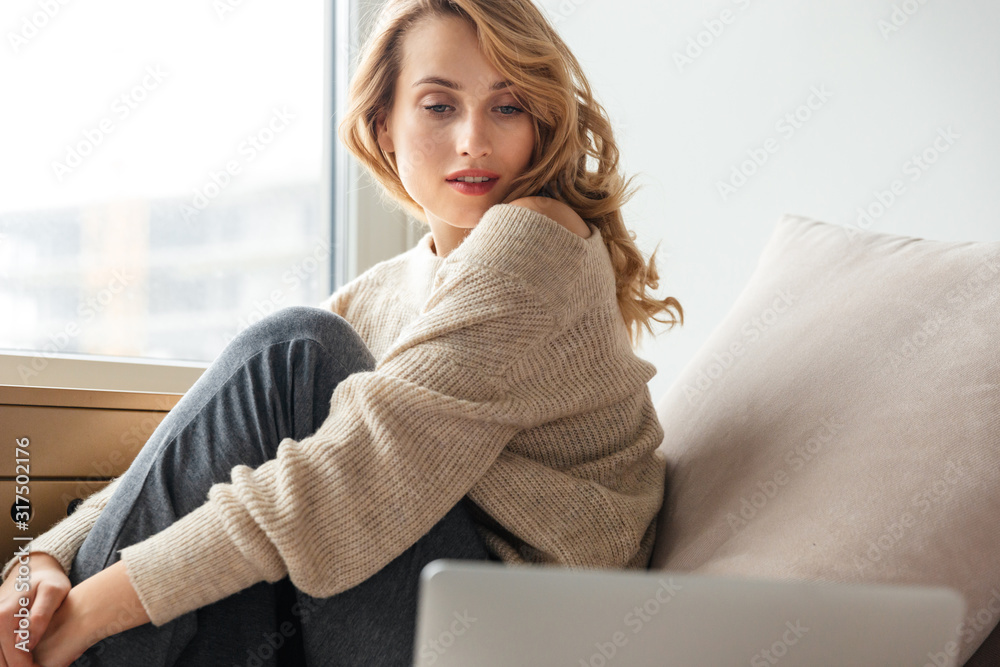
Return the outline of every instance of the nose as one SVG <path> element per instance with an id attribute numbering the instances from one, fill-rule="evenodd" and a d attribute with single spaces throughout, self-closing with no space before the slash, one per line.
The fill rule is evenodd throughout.
<path id="1" fill-rule="evenodd" d="M 457 148 L 463 156 L 478 157 L 488 156 L 492 151 L 492 141 L 487 121 L 477 113 L 473 112 L 468 114 L 458 126 Z"/>

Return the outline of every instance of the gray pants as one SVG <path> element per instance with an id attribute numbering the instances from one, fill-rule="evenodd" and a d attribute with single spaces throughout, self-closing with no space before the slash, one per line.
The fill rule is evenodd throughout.
<path id="1" fill-rule="evenodd" d="M 275 457 L 279 443 L 287 436 L 299 440 L 315 432 L 330 412 L 329 400 L 336 385 L 351 373 L 375 369 L 375 360 L 360 337 L 343 318 L 319 308 L 290 306 L 241 331 L 159 425 L 131 465 L 74 559 L 69 579 L 75 585 L 119 560 L 118 549 L 143 541 L 203 504 L 213 483 L 231 482 L 230 472 L 238 463 L 256 467 Z M 73 664 L 77 667 L 232 667 L 358 665 L 408 666 L 413 663 L 417 587 L 421 568 L 434 559 L 494 560 L 475 530 L 466 496 L 429 532 L 375 575 L 355 587 L 329 598 L 314 598 L 296 589 L 287 577 L 274 584 L 264 581 L 224 599 L 181 616 L 158 628 L 148 623 L 108 637 L 92 647 Z"/>

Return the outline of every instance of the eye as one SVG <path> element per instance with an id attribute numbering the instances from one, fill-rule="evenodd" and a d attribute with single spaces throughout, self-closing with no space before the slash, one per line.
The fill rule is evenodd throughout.
<path id="1" fill-rule="evenodd" d="M 502 105 L 495 108 L 509 111 L 501 111 L 501 116 L 515 116 L 525 113 L 525 111 L 519 107 L 512 105 Z M 422 107 L 432 115 L 443 115 L 445 111 L 433 111 L 437 109 L 447 108 L 451 105 L 443 104 L 437 104 Z"/>

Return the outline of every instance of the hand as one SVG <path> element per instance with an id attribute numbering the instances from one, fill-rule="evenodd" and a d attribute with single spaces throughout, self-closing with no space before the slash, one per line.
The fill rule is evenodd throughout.
<path id="1" fill-rule="evenodd" d="M 52 618 L 47 631 L 38 642 L 34 649 L 34 658 L 38 667 L 68 667 L 90 647 L 106 636 L 90 630 L 88 614 L 84 609 L 84 603 L 79 597 L 80 587 L 70 589 L 63 603 L 56 611 Z"/>
<path id="2" fill-rule="evenodd" d="M 68 667 L 90 647 L 108 637 L 151 621 L 128 578 L 125 562 L 119 561 L 81 582 L 70 590 L 64 602 L 54 614 L 48 631 L 39 641 L 35 650 L 35 659 L 40 667 Z"/>
<path id="3" fill-rule="evenodd" d="M 27 578 L 18 579 L 18 567 L 14 568 L 0 587 L 0 667 L 39 667 L 35 650 L 48 629 L 53 616 L 62 605 L 72 587 L 68 577 L 57 560 L 50 555 L 39 552 L 29 552 L 27 567 L 30 571 Z M 26 634 L 15 636 L 21 622 L 27 622 Z M 14 646 L 25 640 L 28 652 Z M 27 600 L 27 605 L 22 610 L 21 599 Z M 14 614 L 28 612 L 28 618 Z M 49 663 L 44 663 L 44 667 L 50 667 Z M 16 590 L 26 586 L 26 590 Z"/>

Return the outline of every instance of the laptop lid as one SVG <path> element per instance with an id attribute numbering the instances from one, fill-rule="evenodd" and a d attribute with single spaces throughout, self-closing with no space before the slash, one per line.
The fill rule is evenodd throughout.
<path id="1" fill-rule="evenodd" d="M 965 611 L 964 598 L 951 588 L 771 581 L 653 571 L 590 570 L 538 565 L 507 565 L 495 562 L 440 559 L 427 564 L 421 572 L 414 656 L 416 667 L 550 667 L 705 666 L 748 665 L 752 667 L 852 665 L 901 665 L 954 667 L 960 627 Z"/>

